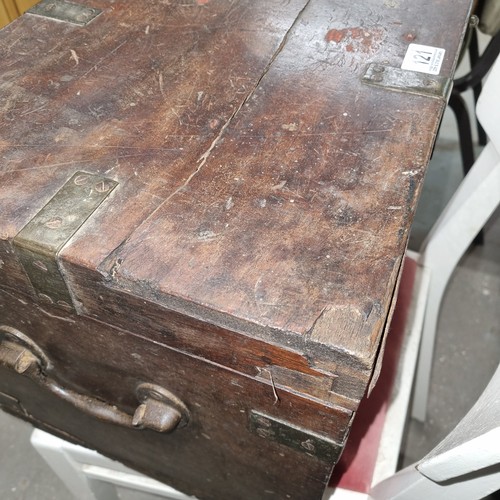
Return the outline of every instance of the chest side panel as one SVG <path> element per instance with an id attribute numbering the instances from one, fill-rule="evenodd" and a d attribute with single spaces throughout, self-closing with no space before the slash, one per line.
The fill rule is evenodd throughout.
<path id="1" fill-rule="evenodd" d="M 262 492 L 267 491 L 270 498 L 292 498 L 319 497 L 339 454 L 349 426 L 351 414 L 342 408 L 328 407 L 290 394 L 200 359 L 186 356 L 160 344 L 85 318 L 62 314 L 58 317 L 44 309 L 2 292 L 0 306 L 2 317 L 0 328 L 0 393 L 8 396 L 0 400 L 10 411 L 93 448 L 203 499 L 236 498 L 261 498 Z M 146 429 L 131 429 L 109 422 L 115 413 L 133 415 L 138 406 L 138 386 L 153 384 L 170 392 L 184 404 L 188 415 L 186 422 L 168 434 Z M 43 373 L 35 376 L 28 362 L 32 354 L 43 360 Z M 9 363 L 14 355 L 17 361 Z"/>

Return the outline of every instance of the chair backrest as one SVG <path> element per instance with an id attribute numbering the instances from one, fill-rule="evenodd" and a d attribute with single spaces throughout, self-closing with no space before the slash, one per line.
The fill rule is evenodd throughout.
<path id="1" fill-rule="evenodd" d="M 477 117 L 484 129 L 490 140 L 494 145 L 497 152 L 500 152 L 500 58 L 497 58 L 489 74 L 477 103 L 476 112 Z M 500 7 L 500 2 L 498 3 Z"/>
<path id="2" fill-rule="evenodd" d="M 434 500 L 478 500 L 500 489 L 500 365 L 487 387 L 475 405 L 453 431 L 426 457 L 418 465 L 408 467 L 376 485 L 369 493 L 369 500 L 419 500 L 428 498 Z"/>
<path id="3" fill-rule="evenodd" d="M 471 473 L 500 463 L 500 366 L 482 395 L 475 405 L 454 430 L 428 455 L 417 465 L 418 470 L 431 480 L 439 482 L 451 480 L 465 474 Z M 490 148 L 489 156 L 485 156 L 488 160 L 483 162 L 487 168 L 479 170 L 473 167 L 472 178 L 476 173 L 476 185 L 485 180 L 487 173 L 499 171 L 500 134 L 500 56 L 494 63 L 480 96 L 477 105 L 476 114 L 491 142 L 486 149 Z M 498 177 L 498 172 L 496 176 L 488 176 L 488 182 L 494 182 Z M 471 193 L 457 193 L 456 196 L 465 200 L 465 196 Z"/>
<path id="4" fill-rule="evenodd" d="M 438 482 L 448 481 L 470 473 L 500 464 L 500 366 L 499 366 L 487 387 L 473 407 L 449 435 L 417 465 L 418 470 L 431 480 Z"/>

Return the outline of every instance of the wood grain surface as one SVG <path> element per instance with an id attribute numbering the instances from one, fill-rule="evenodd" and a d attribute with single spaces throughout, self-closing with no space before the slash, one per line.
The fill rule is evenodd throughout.
<path id="1" fill-rule="evenodd" d="M 37 316 L 49 351 L 66 356 L 47 336 L 49 318 L 96 331 L 116 328 L 126 345 L 154 342 L 179 364 L 193 360 L 195 384 L 203 382 L 202 363 L 222 380 L 236 373 L 256 398 L 294 399 L 304 419 L 319 404 L 333 418 L 327 432 L 342 447 L 352 415 L 370 382 L 375 382 L 407 238 L 446 99 L 368 86 L 361 81 L 369 63 L 399 68 L 411 42 L 446 49 L 439 76 L 452 79 L 470 8 L 470 1 L 410 0 L 177 0 L 167 1 L 85 0 L 79 3 L 102 9 L 101 15 L 84 27 L 26 14 L 0 32 L 0 287 Z M 59 253 L 58 262 L 77 307 L 74 316 L 38 304 L 29 281 L 13 249 L 12 240 L 77 170 L 103 175 L 119 184 Z M 68 347 L 75 366 L 63 365 L 61 376 L 90 394 L 95 390 L 107 399 L 111 388 L 82 373 L 90 356 L 87 343 L 77 353 Z M 326 481 L 325 466 L 310 463 L 316 478 Z M 19 321 L 24 317 L 15 311 L 8 321 Z M 123 370 L 131 360 L 122 352 Z"/>
<path id="2" fill-rule="evenodd" d="M 105 11 L 85 28 L 27 15 L 4 30 L 0 42 L 3 56 L 1 82 L 2 102 L 0 114 L 3 194 L 0 201 L 2 241 L 9 241 L 77 169 L 105 174 L 119 182 L 121 186 L 64 250 L 62 257 L 84 268 L 97 269 L 113 278 L 107 284 L 207 320 L 280 344 L 321 343 L 370 369 L 374 362 L 421 183 L 444 105 L 440 100 L 368 87 L 359 81 L 367 63 L 375 61 L 399 67 L 410 41 L 446 48 L 441 75 L 452 74 L 470 2 L 462 1 L 450 12 L 446 2 L 420 2 L 410 8 L 404 2 L 348 1 L 235 2 L 219 0 L 206 2 L 91 2 Z M 455 29 L 442 31 L 444 21 Z"/>

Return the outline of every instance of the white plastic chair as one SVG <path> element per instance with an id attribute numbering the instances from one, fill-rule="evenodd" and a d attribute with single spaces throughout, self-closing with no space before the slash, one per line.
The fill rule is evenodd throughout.
<path id="1" fill-rule="evenodd" d="M 116 488 L 120 487 L 144 494 L 156 495 L 151 499 L 159 497 L 169 500 L 193 500 L 195 497 L 188 496 L 168 486 L 128 468 L 118 462 L 105 457 L 94 451 L 68 442 L 36 428 L 31 435 L 31 444 L 61 480 L 76 500 L 120 500 Z"/>
<path id="2" fill-rule="evenodd" d="M 430 286 L 418 363 L 412 412 L 413 417 L 421 421 L 425 420 L 435 337 L 441 302 L 449 279 L 457 264 L 477 234 L 485 224 L 500 203 L 500 59 L 496 59 L 477 104 L 476 114 L 490 140 L 434 225 L 420 251 L 421 255 L 420 264 L 430 271 Z"/>
<path id="3" fill-rule="evenodd" d="M 435 500 L 473 500 L 480 499 L 500 489 L 500 365 L 489 384 L 475 405 L 455 428 L 434 450 L 415 466 L 408 467 L 375 486 L 370 493 L 370 498 L 374 500 L 420 500 L 424 499 Z"/>

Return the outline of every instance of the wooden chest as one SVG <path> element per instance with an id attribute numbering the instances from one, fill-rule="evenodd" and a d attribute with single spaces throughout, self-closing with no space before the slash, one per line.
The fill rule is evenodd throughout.
<path id="1" fill-rule="evenodd" d="M 147 0 L 85 0 L 76 5 L 60 0 L 46 0 L 0 33 L 0 284 L 0 403 L 4 409 L 51 432 L 90 447 L 202 499 L 319 499 L 345 443 L 359 401 L 376 380 L 408 232 L 446 99 L 469 13 L 469 1 L 351 0 Z"/>

